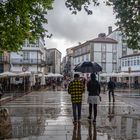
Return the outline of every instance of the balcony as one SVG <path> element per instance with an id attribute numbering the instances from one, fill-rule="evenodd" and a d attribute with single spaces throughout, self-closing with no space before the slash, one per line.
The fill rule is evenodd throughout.
<path id="1" fill-rule="evenodd" d="M 9 58 L 8 57 L 0 56 L 0 63 L 9 63 Z"/>
<path id="2" fill-rule="evenodd" d="M 26 65 L 24 64 L 29 65 L 39 65 L 44 66 L 45 65 L 45 61 L 41 59 L 11 59 L 11 64 L 14 64 L 19 65 L 17 64 L 22 65 Z"/>

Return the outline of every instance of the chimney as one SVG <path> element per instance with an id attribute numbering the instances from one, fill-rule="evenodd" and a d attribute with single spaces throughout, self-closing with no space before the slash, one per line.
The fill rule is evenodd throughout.
<path id="1" fill-rule="evenodd" d="M 111 34 L 112 32 L 112 26 L 109 26 L 108 29 L 108 34 Z"/>
<path id="2" fill-rule="evenodd" d="M 106 37 L 106 34 L 105 33 L 102 33 L 98 34 L 98 36 L 99 38 Z"/>

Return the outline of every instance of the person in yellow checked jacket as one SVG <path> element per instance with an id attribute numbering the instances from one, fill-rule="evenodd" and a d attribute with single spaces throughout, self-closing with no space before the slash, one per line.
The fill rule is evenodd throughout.
<path id="1" fill-rule="evenodd" d="M 74 121 L 73 122 L 74 124 L 78 122 L 80 122 L 81 117 L 81 113 L 82 99 L 82 95 L 85 90 L 85 88 L 83 84 L 80 80 L 79 77 L 80 77 L 79 74 L 74 74 L 74 80 L 70 82 L 70 84 L 68 86 L 68 92 L 71 96 L 72 107 L 73 111 L 73 117 Z"/>

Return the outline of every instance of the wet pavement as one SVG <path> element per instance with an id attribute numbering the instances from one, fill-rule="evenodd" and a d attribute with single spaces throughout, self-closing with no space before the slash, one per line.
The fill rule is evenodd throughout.
<path id="1" fill-rule="evenodd" d="M 101 94 L 102 98 L 101 104 L 98 107 L 98 115 L 96 125 L 87 119 L 88 113 L 87 94 L 84 94 L 83 98 L 82 111 L 82 117 L 81 121 L 78 125 L 74 126 L 72 121 L 72 111 L 70 97 L 65 91 L 42 91 L 38 92 L 33 92 L 22 97 L 16 99 L 1 106 L 0 111 L 0 139 L 25 140 L 140 140 L 140 110 L 139 106 L 140 102 L 140 98 L 127 98 L 120 96 L 116 96 L 116 100 L 115 103 L 109 103 L 107 94 Z"/>

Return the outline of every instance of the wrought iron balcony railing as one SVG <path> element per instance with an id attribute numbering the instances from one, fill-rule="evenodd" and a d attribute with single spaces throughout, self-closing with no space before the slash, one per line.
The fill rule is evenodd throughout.
<path id="1" fill-rule="evenodd" d="M 40 59 L 11 59 L 10 62 L 12 64 L 20 64 L 18 65 L 22 64 L 35 65 L 45 65 L 46 64 L 44 60 Z"/>

